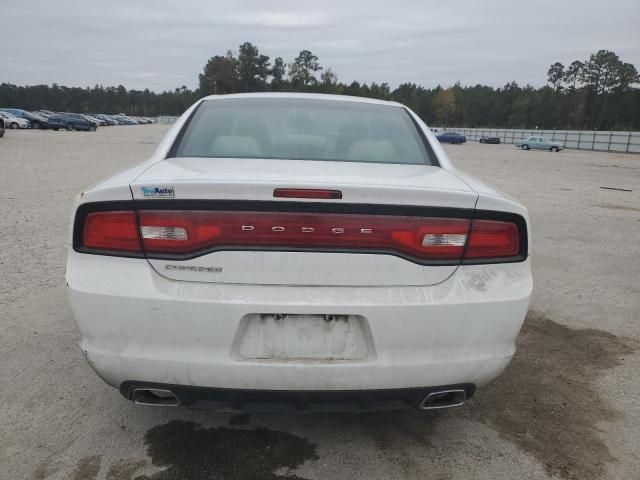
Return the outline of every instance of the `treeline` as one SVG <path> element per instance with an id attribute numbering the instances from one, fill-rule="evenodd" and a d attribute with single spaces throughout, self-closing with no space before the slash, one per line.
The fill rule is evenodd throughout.
<path id="1" fill-rule="evenodd" d="M 416 111 L 428 124 L 441 126 L 564 129 L 640 130 L 640 91 L 637 87 L 640 78 L 633 64 L 622 62 L 615 53 L 601 49 L 584 61 L 577 60 L 566 67 L 557 61 L 548 70 L 548 85 L 540 88 L 510 82 L 500 89 L 482 85 L 426 88 L 414 83 L 404 83 L 392 90 L 387 83 L 341 83 L 332 69 L 323 67 L 317 56 L 307 50 L 302 50 L 297 57 L 288 62 L 279 57 L 272 59 L 248 41 L 239 46 L 237 55 L 231 51 L 210 58 L 199 76 L 199 87 L 194 92 L 185 87 L 159 93 L 149 91 L 127 90 L 122 86 L 114 87 L 73 88 L 43 85 L 22 87 L 9 84 L 0 84 L 0 106 L 13 106 L 28 109 L 46 109 L 60 111 L 123 113 L 135 115 L 180 114 L 198 98 L 206 95 L 245 92 L 278 91 L 314 92 L 370 97 L 401 102 Z"/>
<path id="2" fill-rule="evenodd" d="M 40 110 L 61 111 L 83 113 L 101 113 L 114 114 L 121 113 L 140 116 L 173 115 L 178 115 L 188 108 L 200 96 L 196 92 L 189 90 L 186 86 L 170 91 L 159 93 L 148 90 L 127 90 L 124 86 L 112 87 L 95 86 L 91 88 L 69 87 L 53 85 L 18 86 L 3 82 L 0 86 L 0 107 L 15 108 L 21 108 L 27 110 Z"/>

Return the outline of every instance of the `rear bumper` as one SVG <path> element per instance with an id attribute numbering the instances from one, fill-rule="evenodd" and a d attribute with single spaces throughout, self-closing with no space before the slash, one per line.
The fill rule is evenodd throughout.
<path id="1" fill-rule="evenodd" d="M 227 411 L 231 410 L 248 412 L 283 411 L 352 411 L 412 408 L 424 408 L 424 400 L 431 393 L 445 391 L 463 391 L 465 400 L 470 399 L 475 392 L 475 386 L 471 384 L 453 385 L 434 387 L 395 389 L 362 390 L 314 391 L 224 389 L 144 382 L 126 381 L 121 384 L 119 390 L 123 397 L 136 402 L 136 390 L 159 390 L 173 393 L 177 402 L 168 406 L 184 406 L 192 408 Z M 164 406 L 162 403 L 145 403 L 144 399 L 139 403 Z"/>
<path id="2" fill-rule="evenodd" d="M 244 390 L 336 391 L 421 388 L 428 386 L 459 384 L 485 385 L 500 374 L 515 353 L 515 341 L 527 311 L 532 285 L 529 260 L 520 263 L 462 266 L 446 281 L 430 287 L 316 287 L 225 285 L 169 280 L 157 274 L 145 260 L 107 257 L 69 251 L 67 278 L 69 299 L 81 333 L 81 348 L 91 366 L 108 383 L 118 388 L 126 381 Z M 258 313 L 355 315 L 365 319 L 370 333 L 370 354 L 360 360 L 298 360 L 294 361 L 250 360 L 241 357 L 236 350 L 238 333 L 243 317 Z"/>

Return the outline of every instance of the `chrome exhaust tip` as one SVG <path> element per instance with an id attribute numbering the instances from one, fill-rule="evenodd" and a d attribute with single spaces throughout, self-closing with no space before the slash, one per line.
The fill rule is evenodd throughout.
<path id="1" fill-rule="evenodd" d="M 165 389 L 143 388 L 133 388 L 131 395 L 131 400 L 135 403 L 139 405 L 157 406 L 172 407 L 179 406 L 180 402 L 173 392 Z"/>
<path id="2" fill-rule="evenodd" d="M 438 409 L 455 407 L 463 405 L 467 399 L 466 391 L 462 389 L 453 389 L 449 390 L 433 391 L 426 396 L 419 405 L 419 409 L 424 410 Z"/>

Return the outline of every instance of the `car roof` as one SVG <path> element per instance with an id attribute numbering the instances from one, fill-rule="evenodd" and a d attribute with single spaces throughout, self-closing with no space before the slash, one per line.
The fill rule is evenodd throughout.
<path id="1" fill-rule="evenodd" d="M 283 98 L 304 99 L 327 100 L 362 103 L 375 104 L 400 107 L 404 108 L 404 105 L 397 102 L 388 101 L 370 98 L 345 95 L 340 95 L 316 93 L 277 92 L 260 92 L 258 93 L 242 93 L 219 95 L 211 95 L 203 98 L 204 101 L 221 100 L 231 98 Z"/>

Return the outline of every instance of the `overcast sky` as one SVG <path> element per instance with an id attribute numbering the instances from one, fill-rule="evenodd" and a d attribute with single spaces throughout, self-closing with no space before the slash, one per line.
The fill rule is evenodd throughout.
<path id="1" fill-rule="evenodd" d="M 393 87 L 408 81 L 431 87 L 456 83 L 501 86 L 510 80 L 539 86 L 545 83 L 548 66 L 557 60 L 567 64 L 600 49 L 614 50 L 624 61 L 633 63 L 640 71 L 640 0 L 562 0 L 548 1 L 494 0 L 384 1 L 366 0 L 268 1 L 248 0 L 242 1 L 118 0 L 98 1 L 4 0 L 0 12 L 0 81 L 21 84 L 56 83 L 69 86 L 124 85 L 128 88 L 160 90 L 186 85 L 193 89 L 207 59 L 230 49 L 237 53 L 238 44 L 248 40 L 273 59 L 279 55 L 289 62 L 304 48 L 317 55 L 322 66 L 331 67 L 341 81 L 388 82 Z"/>

